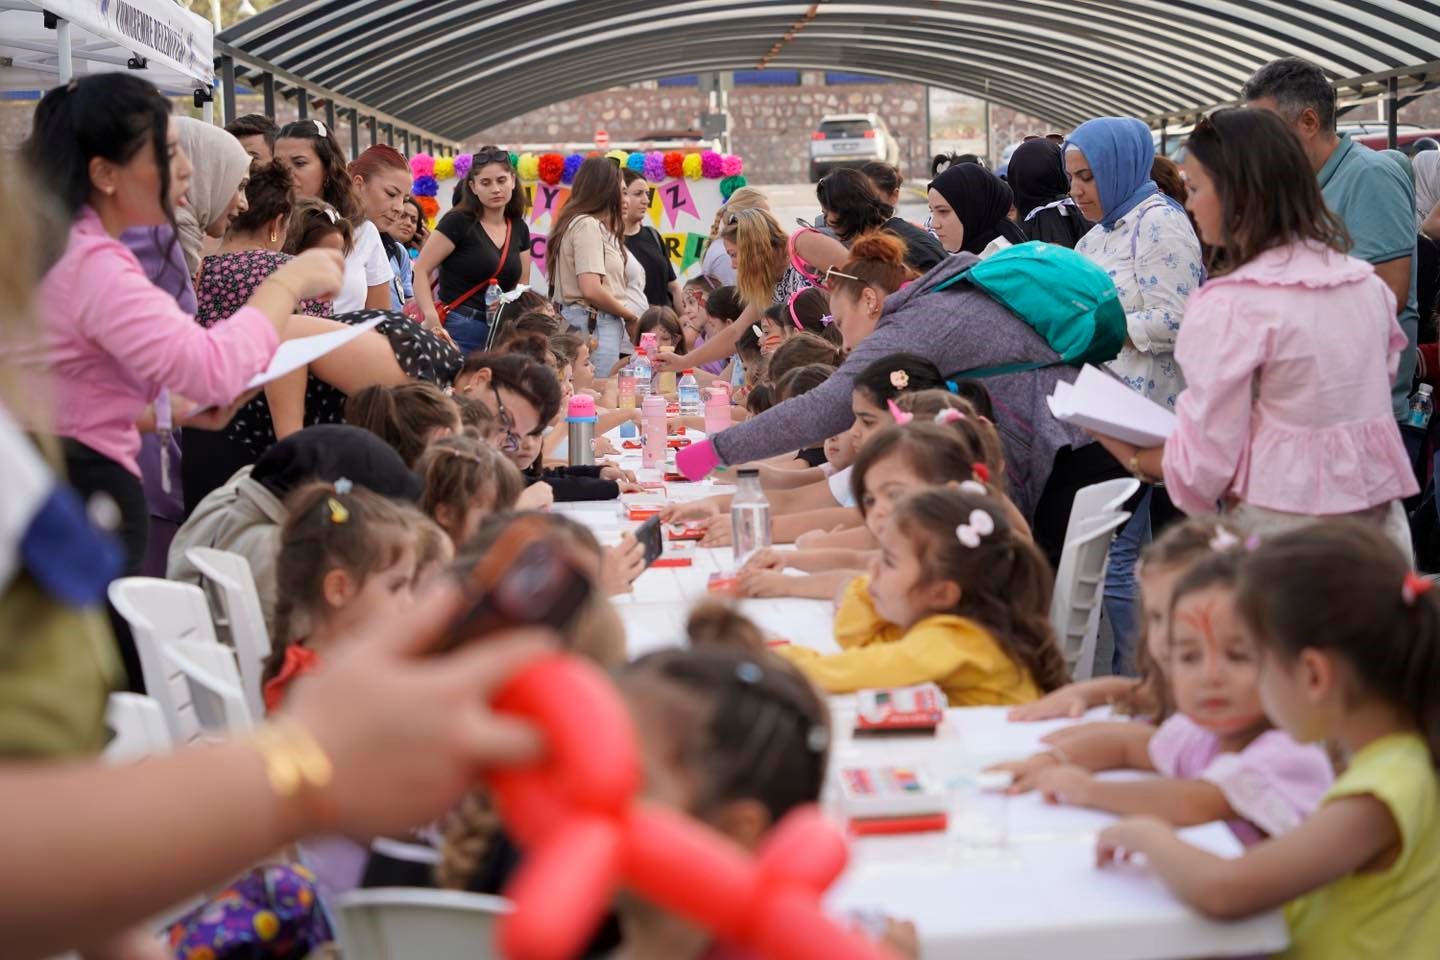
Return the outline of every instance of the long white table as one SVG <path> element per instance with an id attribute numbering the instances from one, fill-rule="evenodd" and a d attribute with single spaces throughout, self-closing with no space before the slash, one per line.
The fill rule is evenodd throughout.
<path id="1" fill-rule="evenodd" d="M 1210 922 L 1177 901 L 1142 865 L 1096 868 L 1095 834 L 1115 818 L 1099 812 L 1044 805 L 1034 794 L 1011 798 L 981 790 L 974 776 L 987 764 L 1036 752 L 1043 735 L 1071 721 L 1024 724 L 1008 723 L 1001 708 L 951 709 L 935 737 L 852 738 L 854 697 L 831 697 L 834 732 L 830 770 L 859 765 L 921 766 L 945 787 L 950 803 L 948 829 L 942 833 L 860 838 L 852 843 L 850 865 L 827 901 L 836 913 L 877 910 L 916 923 L 925 958 L 1001 958 L 1062 957 L 1073 960 L 1120 960 L 1261 955 L 1281 950 L 1289 943 L 1282 915 L 1276 911 L 1239 922 Z M 636 581 L 634 594 L 616 599 L 631 657 L 685 643 L 685 621 L 694 603 L 705 597 L 709 575 L 733 568 L 731 551 L 700 549 L 692 567 L 650 569 Z M 740 601 L 740 609 L 767 631 L 820 651 L 837 650 L 831 630 L 833 608 L 827 601 L 782 599 Z M 590 526 L 603 542 L 612 542 L 631 526 L 618 503 L 560 504 L 555 508 Z M 1228 857 L 1242 849 L 1225 825 L 1217 822 L 1182 832 L 1189 842 Z M 687 501 L 730 489 L 708 483 L 668 485 L 672 500 Z M 639 457 L 622 457 L 626 469 L 637 469 Z M 826 806 L 833 810 L 833 782 L 827 789 Z M 643 480 L 659 480 L 659 474 L 637 471 Z"/>

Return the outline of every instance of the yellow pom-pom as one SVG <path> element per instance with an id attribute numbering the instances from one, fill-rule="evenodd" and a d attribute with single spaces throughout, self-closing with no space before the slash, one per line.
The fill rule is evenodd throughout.
<path id="1" fill-rule="evenodd" d="M 539 167 L 538 157 L 534 154 L 528 152 L 520 155 L 518 163 L 518 175 L 521 180 L 533 181 L 538 179 Z"/>
<path id="2" fill-rule="evenodd" d="M 434 175 L 437 180 L 453 179 L 455 175 L 455 162 L 453 157 L 440 157 L 435 160 L 435 171 Z"/>
<path id="3" fill-rule="evenodd" d="M 682 165 L 682 170 L 685 177 L 696 181 L 702 177 L 703 167 L 702 159 L 700 153 L 692 153 L 685 156 Z"/>
<path id="4" fill-rule="evenodd" d="M 270 941 L 276 937 L 280 928 L 280 922 L 278 918 L 272 911 L 262 910 L 255 914 L 252 922 L 256 933 L 263 941 Z"/>
<path id="5" fill-rule="evenodd" d="M 629 155 L 627 151 L 618 148 L 608 151 L 605 155 L 607 158 L 616 160 L 623 169 L 626 166 Z"/>

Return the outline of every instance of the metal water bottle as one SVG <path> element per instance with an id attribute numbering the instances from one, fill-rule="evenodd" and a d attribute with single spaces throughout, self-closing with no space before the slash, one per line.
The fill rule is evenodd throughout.
<path id="1" fill-rule="evenodd" d="M 568 425 L 568 461 L 571 466 L 592 466 L 595 461 L 593 449 L 594 433 L 598 418 L 594 399 L 588 395 L 582 394 L 571 397 L 568 405 L 566 421 Z"/>

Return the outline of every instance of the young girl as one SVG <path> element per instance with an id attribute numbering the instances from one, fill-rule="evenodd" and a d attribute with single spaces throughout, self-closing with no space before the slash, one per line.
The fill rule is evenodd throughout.
<path id="1" fill-rule="evenodd" d="M 827 340 L 809 332 L 797 332 L 790 336 L 777 348 L 768 361 L 767 374 L 771 383 L 777 383 L 792 370 L 804 366 L 818 364 L 838 368 L 845 356 L 841 349 Z"/>
<path id="2" fill-rule="evenodd" d="M 822 288 L 808 287 L 793 293 L 786 302 L 776 304 L 765 311 L 766 322 L 775 327 L 782 341 L 800 333 L 808 333 L 820 337 L 838 347 L 841 343 L 841 337 L 829 310 L 828 296 Z"/>
<path id="3" fill-rule="evenodd" d="M 367 388 L 349 397 L 345 405 L 346 422 L 368 430 L 385 440 L 399 453 L 409 467 L 413 468 L 430 443 L 460 432 L 462 428 L 459 409 L 453 400 L 432 384 L 424 382 L 413 382 L 394 387 L 376 386 Z"/>
<path id="4" fill-rule="evenodd" d="M 512 463 L 477 438 L 463 435 L 435 441 L 425 452 L 416 465 L 416 470 L 425 485 L 419 506 L 447 533 L 457 551 L 475 535 L 486 515 L 511 510 L 525 485 L 520 473 Z"/>
<path id="5" fill-rule="evenodd" d="M 897 503 L 880 533 L 881 556 L 871 565 L 871 576 L 859 578 L 848 589 L 835 618 L 835 635 L 844 652 L 827 656 L 794 645 L 778 648 L 824 690 L 834 693 L 935 681 L 944 691 L 952 707 L 1025 702 L 1066 683 L 1066 669 L 1048 621 L 1052 573 L 1030 540 L 1016 534 L 1002 501 L 968 484 L 921 491 Z"/>
<path id="6" fill-rule="evenodd" d="M 287 501 L 288 516 L 282 534 L 275 579 L 281 586 L 275 614 L 274 648 L 265 668 L 263 693 L 268 712 L 279 707 L 291 682 L 317 666 L 329 646 L 386 611 L 409 602 L 416 569 L 415 511 L 342 480 L 332 484 L 316 484 L 297 490 Z"/>
<path id="7" fill-rule="evenodd" d="M 1291 830 L 1312 813 L 1334 778 L 1329 759 L 1322 748 L 1297 744 L 1288 734 L 1271 726 L 1260 700 L 1258 653 L 1242 631 L 1235 604 L 1241 551 L 1227 548 L 1197 563 L 1174 588 L 1164 669 L 1177 711 L 1155 730 L 1135 725 L 1108 725 L 1107 735 L 1073 739 L 1029 760 L 999 766 L 1015 775 L 1011 792 L 1039 789 L 1049 801 L 1091 807 L 1114 813 L 1160 817 L 1179 827 L 1224 819 L 1246 846 Z M 1163 780 L 1101 781 L 1092 774 L 1107 769 L 1134 769 L 1158 772 Z"/>
<path id="8" fill-rule="evenodd" d="M 1112 704 L 1122 711 L 1149 719 L 1154 724 L 1162 723 L 1173 712 L 1162 666 L 1168 659 L 1169 620 L 1175 586 L 1193 566 L 1219 550 L 1228 549 L 1243 538 L 1235 528 L 1214 517 L 1200 517 L 1172 525 L 1143 551 L 1136 571 L 1144 622 L 1137 653 L 1138 679 L 1127 677 L 1101 677 L 1069 684 L 1035 702 L 1015 708 L 1008 717 L 1013 721 L 1034 721 L 1065 717 L 1079 717 L 1092 708 Z"/>
<path id="9" fill-rule="evenodd" d="M 1237 605 L 1245 634 L 1259 647 L 1261 697 L 1276 722 L 1300 740 L 1331 743 L 1343 756 L 1345 769 L 1305 823 L 1228 861 L 1179 841 L 1167 824 L 1152 818 L 1128 818 L 1100 833 L 1097 857 L 1102 866 L 1139 853 L 1180 899 L 1210 917 L 1238 918 L 1285 905 L 1292 946 L 1286 958 L 1428 957 L 1440 934 L 1440 719 L 1440 598 L 1375 527 L 1338 520 L 1275 536 L 1243 560 Z"/>
<path id="10" fill-rule="evenodd" d="M 289 220 L 282 252 L 292 255 L 297 255 L 309 249 L 331 249 L 348 256 L 353 244 L 351 224 L 326 201 L 313 197 L 297 198 Z"/>

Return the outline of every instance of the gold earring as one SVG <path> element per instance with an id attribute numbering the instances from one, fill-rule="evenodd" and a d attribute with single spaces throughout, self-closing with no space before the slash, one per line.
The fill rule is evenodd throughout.
<path id="1" fill-rule="evenodd" d="M 108 196 L 112 196 L 116 189 L 112 186 L 108 186 L 104 188 L 104 193 Z"/>
<path id="2" fill-rule="evenodd" d="M 269 243 L 275 243 L 277 239 L 277 235 L 276 231 L 272 229 L 269 234 Z"/>

